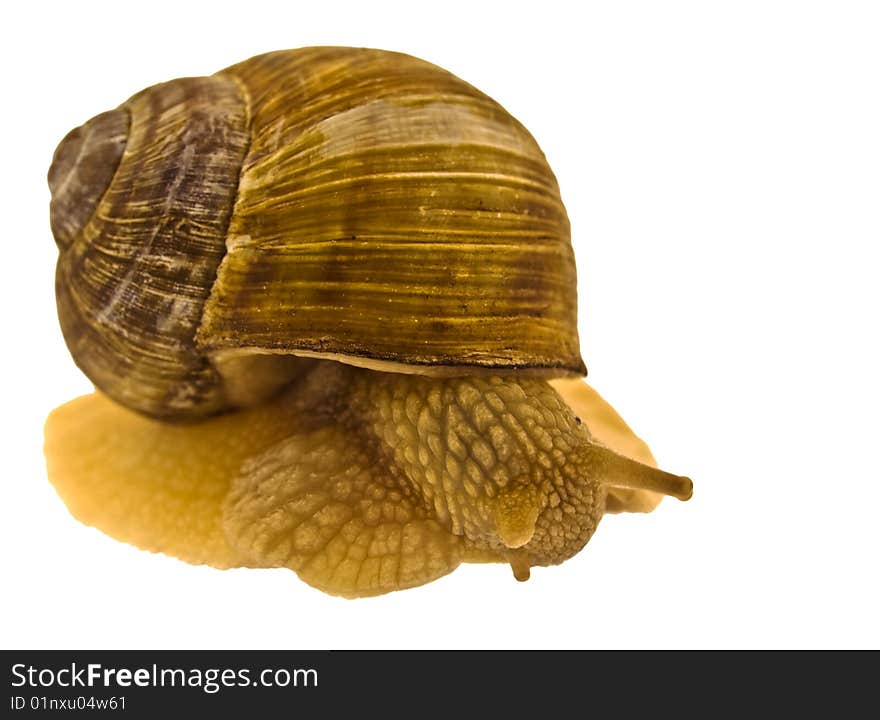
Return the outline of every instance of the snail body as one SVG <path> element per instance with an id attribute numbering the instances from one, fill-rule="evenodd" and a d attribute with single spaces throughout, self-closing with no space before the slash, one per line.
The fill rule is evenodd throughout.
<path id="1" fill-rule="evenodd" d="M 52 230 L 59 248 L 56 287 L 60 324 L 72 356 L 101 393 L 49 416 L 46 447 L 50 477 L 76 516 L 134 544 L 212 565 L 287 566 L 324 591 L 356 597 L 422 584 L 468 561 L 508 561 L 521 580 L 533 565 L 555 565 L 582 549 L 605 511 L 652 509 L 662 493 L 689 498 L 691 481 L 652 468 L 650 454 L 613 411 L 579 379 L 586 372 L 579 350 L 575 269 L 567 218 L 552 171 L 530 133 L 492 100 L 443 69 L 398 53 L 348 48 L 309 48 L 257 56 L 208 78 L 182 78 L 147 89 L 70 133 L 59 146 L 49 173 Z M 144 515 L 144 492 L 173 509 Z M 121 478 L 120 459 L 136 456 L 138 471 Z M 174 530 L 196 518 L 201 528 L 185 540 Z M 222 433 L 231 448 L 208 451 Z M 145 449 L 169 448 L 160 458 Z M 110 511 L 106 492 L 118 497 Z"/>

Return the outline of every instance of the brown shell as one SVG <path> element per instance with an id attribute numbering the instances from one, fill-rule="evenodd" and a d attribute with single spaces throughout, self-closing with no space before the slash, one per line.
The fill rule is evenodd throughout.
<path id="1" fill-rule="evenodd" d="M 346 48 L 306 48 L 257 56 L 208 78 L 186 78 L 146 89 L 113 111 L 116 123 L 92 121 L 59 145 L 50 178 L 54 192 L 78 166 L 106 168 L 88 175 L 93 213 L 60 218 L 53 199 L 53 230 L 59 243 L 58 302 L 63 332 L 76 361 L 97 386 L 122 403 L 152 415 L 173 418 L 199 417 L 267 395 L 302 365 L 290 356 L 333 358 L 348 363 L 419 373 L 525 372 L 550 376 L 585 374 L 579 351 L 575 268 L 566 213 L 552 172 L 533 137 L 497 103 L 446 71 L 416 58 L 386 51 Z M 131 126 L 117 168 L 108 172 L 123 116 Z M 103 125 L 112 125 L 115 141 L 102 136 Z"/>

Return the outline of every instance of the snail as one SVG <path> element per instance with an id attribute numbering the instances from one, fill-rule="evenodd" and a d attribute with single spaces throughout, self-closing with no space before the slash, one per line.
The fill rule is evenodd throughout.
<path id="1" fill-rule="evenodd" d="M 575 265 L 567 216 L 555 177 L 533 136 L 497 103 L 457 77 L 416 57 L 380 50 L 320 47 L 261 54 L 208 77 L 182 78 L 148 88 L 69 133 L 57 148 L 49 173 L 51 228 L 59 250 L 55 289 L 61 330 L 73 358 L 97 390 L 56 409 L 47 419 L 45 448 L 49 478 L 75 517 L 118 539 L 188 561 L 221 567 L 287 567 L 324 592 L 350 597 L 375 595 L 428 583 L 466 562 L 509 562 L 517 579 L 528 579 L 531 567 L 559 564 L 582 550 L 605 512 L 650 511 L 664 494 L 685 500 L 693 493 L 691 480 L 658 470 L 647 447 L 582 378 L 587 373 L 579 350 Z"/>

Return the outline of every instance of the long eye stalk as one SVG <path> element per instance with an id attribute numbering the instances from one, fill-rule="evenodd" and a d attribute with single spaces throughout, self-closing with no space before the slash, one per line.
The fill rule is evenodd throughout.
<path id="1" fill-rule="evenodd" d="M 593 445 L 591 449 L 599 458 L 604 467 L 601 483 L 614 487 L 647 490 L 674 497 L 683 501 L 689 500 L 693 493 L 693 484 L 689 477 L 679 476 L 648 466 L 625 457 L 605 448 Z"/>

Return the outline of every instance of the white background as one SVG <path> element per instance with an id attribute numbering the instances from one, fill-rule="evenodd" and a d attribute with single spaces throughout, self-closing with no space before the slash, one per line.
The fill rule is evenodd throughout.
<path id="1" fill-rule="evenodd" d="M 4 10 L 2 53 L 3 370 L 0 641 L 4 647 L 506 648 L 513 647 L 878 647 L 880 472 L 878 468 L 878 243 L 880 239 L 880 18 L 876 3 L 819 2 L 387 3 L 259 3 L 15 3 Z M 408 52 L 444 66 L 494 97 L 533 132 L 557 174 L 571 220 L 579 271 L 580 333 L 591 380 L 650 444 L 663 467 L 695 478 L 692 502 L 665 501 L 652 516 L 608 516 L 584 552 L 560 567 L 534 570 L 530 583 L 516 584 L 507 566 L 465 566 L 430 586 L 369 600 L 349 601 L 322 595 L 285 570 L 218 571 L 135 550 L 73 521 L 47 481 L 41 451 L 43 418 L 55 406 L 91 388 L 67 355 L 54 313 L 53 275 L 56 250 L 49 230 L 46 173 L 55 145 L 68 130 L 148 85 L 178 76 L 208 74 L 259 52 L 315 44 L 371 46 Z"/>

